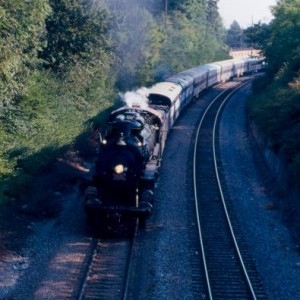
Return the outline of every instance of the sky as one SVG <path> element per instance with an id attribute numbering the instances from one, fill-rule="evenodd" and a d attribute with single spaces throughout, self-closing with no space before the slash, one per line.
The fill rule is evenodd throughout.
<path id="1" fill-rule="evenodd" d="M 229 28 L 233 21 L 236 20 L 242 28 L 246 28 L 252 25 L 252 19 L 254 24 L 259 22 L 267 23 L 272 19 L 272 15 L 270 10 L 270 6 L 275 5 L 277 1 L 275 0 L 219 0 L 218 5 L 220 14 L 223 20 L 223 22 L 226 28 Z"/>

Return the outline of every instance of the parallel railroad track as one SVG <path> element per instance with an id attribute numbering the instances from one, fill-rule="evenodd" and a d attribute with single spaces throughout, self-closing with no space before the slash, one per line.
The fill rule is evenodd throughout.
<path id="1" fill-rule="evenodd" d="M 193 175 L 194 191 L 199 237 L 203 263 L 203 267 L 206 283 L 206 299 L 266 299 L 266 295 L 263 288 L 250 254 L 242 237 L 239 233 L 238 223 L 231 208 L 230 199 L 226 194 L 226 187 L 221 177 L 221 165 L 218 159 L 217 141 L 219 120 L 221 112 L 226 102 L 229 98 L 239 87 L 232 91 L 224 92 L 214 99 L 204 113 L 197 131 L 194 152 Z"/>

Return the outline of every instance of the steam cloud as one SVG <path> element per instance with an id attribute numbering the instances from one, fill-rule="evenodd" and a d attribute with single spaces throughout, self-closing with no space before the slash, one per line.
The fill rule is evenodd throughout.
<path id="1" fill-rule="evenodd" d="M 123 102 L 125 102 L 128 107 L 131 107 L 138 106 L 145 109 L 146 108 L 148 107 L 148 101 L 149 91 L 147 88 L 143 87 L 135 91 L 129 91 L 123 94 L 120 94 L 120 96 Z"/>

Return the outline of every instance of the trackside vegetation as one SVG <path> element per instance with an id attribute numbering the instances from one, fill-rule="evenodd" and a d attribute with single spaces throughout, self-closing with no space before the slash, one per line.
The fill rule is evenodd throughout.
<path id="1" fill-rule="evenodd" d="M 273 8 L 274 19 L 269 25 L 263 24 L 259 24 L 247 29 L 245 33 L 256 45 L 262 49 L 265 56 L 268 67 L 268 71 L 265 77 L 258 79 L 254 86 L 254 94 L 249 104 L 250 116 L 262 131 L 271 141 L 273 150 L 284 155 L 290 165 L 295 176 L 295 181 L 299 182 L 300 176 L 300 67 L 300 2 L 297 0 L 280 0 Z"/>
<path id="2" fill-rule="evenodd" d="M 0 0 L 0 203 L 7 202 L 19 203 L 34 192 L 38 198 L 48 200 L 47 189 L 50 181 L 42 184 L 39 177 L 52 171 L 50 167 L 72 148 L 74 154 L 79 149 L 74 146 L 81 140 L 80 152 L 86 151 L 87 140 L 81 138 L 84 133 L 94 130 L 102 121 L 103 116 L 116 104 L 118 92 L 149 85 L 167 75 L 195 65 L 228 58 L 227 49 L 223 42 L 224 32 L 217 6 L 217 1 L 207 0 L 169 0 L 167 10 L 164 0 L 46 0 Z M 60 180 L 56 178 L 54 185 Z"/>

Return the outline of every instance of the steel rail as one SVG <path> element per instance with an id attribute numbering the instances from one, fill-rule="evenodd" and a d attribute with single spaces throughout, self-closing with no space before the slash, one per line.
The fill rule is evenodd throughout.
<path id="1" fill-rule="evenodd" d="M 257 299 L 251 282 L 246 269 L 240 250 L 236 239 L 231 221 L 229 215 L 224 195 L 220 179 L 218 168 L 217 158 L 216 151 L 216 128 L 220 113 L 223 107 L 230 97 L 240 89 L 245 86 L 248 82 L 246 82 L 232 91 L 223 101 L 220 106 L 217 112 L 214 123 L 213 130 L 213 137 L 212 141 L 213 153 L 213 157 L 216 177 L 223 206 L 227 221 L 230 231 L 231 235 L 239 260 L 241 266 L 249 288 L 252 298 L 255 300 Z"/>
<path id="2" fill-rule="evenodd" d="M 122 296 L 122 300 L 126 300 L 129 298 L 129 294 L 130 276 L 132 271 L 133 259 L 133 252 L 136 241 L 136 240 L 138 233 L 139 224 L 139 220 L 137 217 L 134 233 L 130 247 L 129 254 L 128 258 L 127 265 L 125 280 Z"/>
<path id="3" fill-rule="evenodd" d="M 197 192 L 196 169 L 197 147 L 199 136 L 200 130 L 202 127 L 203 122 L 210 108 L 226 91 L 225 89 L 224 91 L 217 96 L 213 100 L 208 106 L 205 110 L 200 120 L 200 122 L 198 126 L 196 134 L 194 151 L 193 156 L 193 171 L 194 193 L 195 203 L 196 213 L 196 217 L 198 226 L 198 230 L 200 246 L 202 255 L 202 258 L 207 287 L 209 299 L 212 300 L 213 298 L 211 288 L 210 281 L 208 273 L 208 268 L 206 263 L 206 259 L 203 240 L 202 236 L 202 232 L 200 220 L 198 203 Z"/>
<path id="4" fill-rule="evenodd" d="M 134 255 L 134 251 L 136 240 L 138 234 L 139 220 L 137 219 L 135 224 L 133 236 L 129 237 L 127 241 L 129 245 L 122 246 L 123 250 L 127 252 L 128 251 L 122 264 L 124 267 L 123 275 L 112 273 L 118 278 L 123 277 L 122 281 L 116 283 L 120 285 L 120 299 L 125 300 L 129 298 L 129 294 L 130 280 L 132 271 L 132 267 Z M 82 282 L 79 294 L 77 298 L 79 300 L 90 299 L 86 294 L 89 294 L 86 289 L 90 289 L 94 284 L 89 282 L 89 277 L 92 272 L 99 266 L 101 267 L 99 263 L 99 256 L 97 246 L 97 242 L 91 256 L 88 260 L 88 263 L 86 267 L 86 271 L 84 273 L 84 278 Z M 93 299 L 96 297 L 100 299 L 104 298 L 102 294 L 106 288 L 104 287 L 100 288 L 97 295 L 93 295 Z M 119 255 L 123 256 L 123 251 L 121 254 L 122 249 L 120 248 L 117 253 L 114 254 L 116 259 L 109 258 L 110 261 L 118 261 Z M 100 239 L 94 240 L 100 243 Z M 97 282 L 96 281 L 96 286 L 100 287 Z M 106 268 L 102 266 L 102 269 Z M 118 272 L 121 270 L 118 268 Z"/>
<path id="5" fill-rule="evenodd" d="M 228 212 L 225 201 L 224 194 L 222 188 L 218 171 L 215 142 L 216 128 L 219 116 L 222 109 L 225 104 L 232 95 L 247 84 L 248 82 L 242 84 L 229 93 L 224 99 L 221 104 L 218 110 L 214 120 L 212 145 L 213 149 L 213 155 L 214 167 L 219 190 L 227 221 L 233 241 L 234 246 L 239 259 L 240 264 L 252 297 L 252 298 L 256 300 L 256 296 L 246 269 L 238 246 L 234 233 Z M 194 190 L 194 194 L 196 213 L 196 217 L 198 226 L 198 230 L 200 246 L 202 255 L 203 266 L 206 280 L 208 296 L 209 300 L 213 300 L 213 295 L 208 272 L 208 267 L 206 261 L 206 257 L 201 225 L 199 211 L 197 191 L 197 176 L 196 172 L 197 150 L 197 146 L 199 138 L 199 134 L 207 114 L 211 107 L 227 90 L 225 90 L 216 96 L 205 110 L 202 116 L 197 129 L 196 134 L 194 151 L 193 156 L 193 174 Z"/>
<path id="6" fill-rule="evenodd" d="M 90 269 L 90 267 L 94 258 L 96 254 L 98 239 L 94 238 L 93 237 L 92 244 L 92 248 L 93 248 L 92 252 L 87 261 L 87 265 L 86 265 L 82 282 L 80 288 L 80 292 L 78 297 L 76 298 L 79 300 L 83 300 L 84 298 L 84 294 L 87 283 L 88 274 Z"/>

